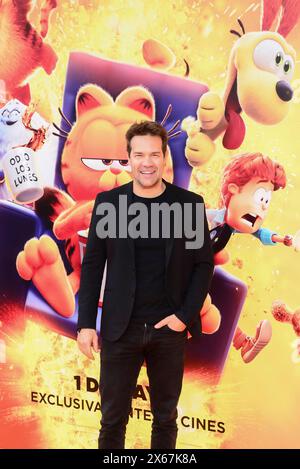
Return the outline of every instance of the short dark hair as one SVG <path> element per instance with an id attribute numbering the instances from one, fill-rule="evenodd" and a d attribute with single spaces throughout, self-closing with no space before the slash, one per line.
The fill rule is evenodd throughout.
<path id="1" fill-rule="evenodd" d="M 166 129 L 160 124 L 154 121 L 143 121 L 141 122 L 132 124 L 129 128 L 126 133 L 127 149 L 128 155 L 130 155 L 131 149 L 131 141 L 134 136 L 142 136 L 146 135 L 157 136 L 161 138 L 162 142 L 162 151 L 165 156 L 167 148 L 168 136 Z"/>

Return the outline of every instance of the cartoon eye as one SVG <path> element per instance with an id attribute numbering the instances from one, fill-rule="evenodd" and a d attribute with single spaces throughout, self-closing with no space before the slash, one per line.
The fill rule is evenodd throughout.
<path id="1" fill-rule="evenodd" d="M 123 166 L 127 166 L 129 163 L 129 161 L 127 160 L 119 160 L 120 165 Z"/>
<path id="2" fill-rule="evenodd" d="M 283 69 L 285 73 L 288 73 L 291 68 L 291 65 L 289 61 L 287 59 L 284 63 Z"/>
<path id="3" fill-rule="evenodd" d="M 261 69 L 267 71 L 275 73 L 277 72 L 279 66 L 282 62 L 285 56 L 284 52 L 280 44 L 274 40 L 268 39 L 260 42 L 256 47 L 253 54 L 253 59 L 256 66 Z"/>
<path id="4" fill-rule="evenodd" d="M 272 191 L 266 191 L 265 198 L 265 203 L 268 207 L 269 206 L 272 196 Z"/>
<path id="5" fill-rule="evenodd" d="M 89 168 L 98 171 L 103 171 L 108 169 L 108 165 L 109 167 L 111 165 L 113 160 L 109 159 L 91 158 L 81 158 L 82 163 Z"/>
<path id="6" fill-rule="evenodd" d="M 4 110 L 2 113 L 2 115 L 4 118 L 8 118 L 9 116 L 9 111 L 8 110 Z"/>
<path id="7" fill-rule="evenodd" d="M 10 117 L 13 120 L 17 120 L 19 118 L 20 114 L 21 113 L 17 110 L 13 110 L 12 112 L 11 110 Z"/>
<path id="8" fill-rule="evenodd" d="M 283 68 L 283 72 L 285 81 L 287 79 L 290 81 L 292 79 L 294 72 L 295 65 L 294 60 L 291 56 L 287 55 L 285 55 L 284 60 L 283 64 L 282 62 Z"/>
<path id="9" fill-rule="evenodd" d="M 267 191 L 265 189 L 261 188 L 256 190 L 253 197 L 255 202 L 259 204 L 260 204 L 265 201 L 267 195 Z"/>
<path id="10" fill-rule="evenodd" d="M 128 160 L 123 160 L 92 158 L 81 158 L 82 163 L 89 168 L 98 171 L 104 171 L 114 167 L 122 170 L 131 171 L 131 167 Z"/>
<path id="11" fill-rule="evenodd" d="M 278 67 L 283 60 L 283 54 L 281 52 L 277 52 L 275 59 L 275 62 Z"/>
<path id="12" fill-rule="evenodd" d="M 123 171 L 131 172 L 131 166 L 129 162 L 129 160 L 117 160 L 119 161 L 114 161 L 113 165 L 114 167 L 122 170 Z"/>

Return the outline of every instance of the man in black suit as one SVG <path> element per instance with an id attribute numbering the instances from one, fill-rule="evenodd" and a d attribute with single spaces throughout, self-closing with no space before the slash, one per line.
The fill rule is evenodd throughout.
<path id="1" fill-rule="evenodd" d="M 126 133 L 127 148 L 133 181 L 97 195 L 93 209 L 85 255 L 83 260 L 79 293 L 78 332 L 78 347 L 88 357 L 93 359 L 93 351 L 99 351 L 96 329 L 96 320 L 101 281 L 107 261 L 107 274 L 102 308 L 101 327 L 101 355 L 100 388 L 102 418 L 99 439 L 99 449 L 109 449 L 124 448 L 126 428 L 128 422 L 132 398 L 142 364 L 146 363 L 149 382 L 151 409 L 153 416 L 151 440 L 151 448 L 171 449 L 176 447 L 177 429 L 177 404 L 181 392 L 184 367 L 184 355 L 188 331 L 194 336 L 201 336 L 200 311 L 208 291 L 214 268 L 212 250 L 202 197 L 165 181 L 162 176 L 165 167 L 168 134 L 160 124 L 148 121 L 132 125 Z M 164 223 L 172 206 L 181 209 L 168 219 L 170 231 L 166 236 Z M 162 209 L 162 218 L 151 218 L 151 211 L 158 203 Z M 189 233 L 202 236 L 201 243 L 192 241 Z M 141 207 L 139 220 L 133 218 L 136 206 Z M 194 231 L 186 232 L 186 221 L 190 224 Z M 187 205 L 190 210 L 187 217 L 180 217 L 180 211 L 184 216 Z M 158 229 L 155 237 L 150 229 Z M 203 208 L 199 217 L 198 207 Z M 129 231 L 124 234 L 124 225 Z M 144 226 L 148 226 L 147 234 Z"/>

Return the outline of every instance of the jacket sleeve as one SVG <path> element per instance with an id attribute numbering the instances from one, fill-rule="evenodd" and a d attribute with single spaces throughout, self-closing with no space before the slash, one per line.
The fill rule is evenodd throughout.
<path id="1" fill-rule="evenodd" d="M 96 214 L 97 207 L 101 201 L 101 194 L 98 194 L 95 200 L 89 230 L 85 254 L 82 261 L 80 283 L 78 298 L 78 315 L 77 330 L 84 328 L 89 328 L 96 329 L 96 321 L 98 309 L 98 304 L 102 280 L 106 259 L 106 244 L 105 239 L 98 238 L 96 231 L 96 226 L 100 216 Z"/>
<path id="2" fill-rule="evenodd" d="M 191 326 L 193 322 L 199 314 L 209 290 L 214 270 L 214 262 L 207 219 L 204 209 L 203 213 L 204 237 L 203 246 L 195 251 L 195 257 L 193 270 L 191 276 L 189 285 L 185 295 L 184 301 L 182 307 L 174 313 L 187 327 Z"/>

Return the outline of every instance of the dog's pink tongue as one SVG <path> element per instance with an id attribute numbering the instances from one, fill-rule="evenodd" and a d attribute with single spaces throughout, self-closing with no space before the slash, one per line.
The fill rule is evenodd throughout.
<path id="1" fill-rule="evenodd" d="M 236 149 L 240 147 L 243 142 L 245 135 L 246 130 L 244 122 L 242 118 L 239 113 L 235 109 L 231 108 L 225 110 L 225 116 L 228 123 L 228 126 L 223 137 L 223 146 L 227 149 Z"/>

